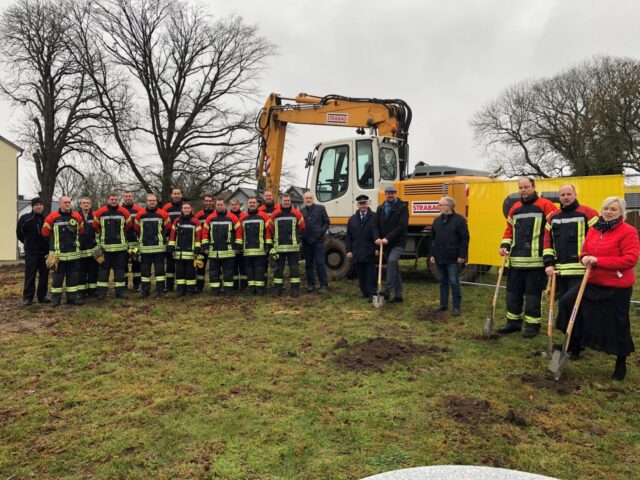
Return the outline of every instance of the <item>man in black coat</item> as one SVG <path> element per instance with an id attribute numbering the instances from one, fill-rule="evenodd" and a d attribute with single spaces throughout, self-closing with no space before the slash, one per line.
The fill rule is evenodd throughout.
<path id="1" fill-rule="evenodd" d="M 358 209 L 350 218 L 347 225 L 346 240 L 346 244 L 347 256 L 355 267 L 355 271 L 358 278 L 363 298 L 369 299 L 376 294 L 375 269 L 376 254 L 376 247 L 374 242 L 373 231 L 375 220 L 375 216 L 373 212 L 369 207 L 369 197 L 365 195 L 361 195 L 356 198 Z"/>
<path id="2" fill-rule="evenodd" d="M 374 238 L 376 246 L 383 245 L 384 252 L 387 256 L 387 270 L 384 296 L 387 301 L 393 289 L 395 296 L 390 303 L 400 303 L 404 300 L 399 265 L 399 261 L 407 240 L 409 214 L 407 202 L 400 200 L 397 195 L 397 188 L 390 186 L 385 188 L 386 201 L 378 207 L 375 217 L 374 228 Z"/>
<path id="3" fill-rule="evenodd" d="M 318 278 L 321 292 L 326 294 L 328 286 L 328 281 L 326 267 L 324 261 L 324 242 L 326 233 L 329 228 L 330 222 L 325 206 L 314 203 L 313 195 L 310 191 L 304 192 L 304 205 L 300 210 L 304 218 L 305 228 L 301 233 L 302 245 L 305 262 L 305 267 L 307 286 L 307 291 L 312 293 L 315 289 L 315 285 L 314 264 L 318 272 Z"/>
<path id="4" fill-rule="evenodd" d="M 460 316 L 461 298 L 462 298 L 459 277 L 459 271 L 460 265 L 465 263 L 468 255 L 469 235 L 466 219 L 455 212 L 455 201 L 452 197 L 444 196 L 439 201 L 440 216 L 433 221 L 431 237 L 431 251 L 430 262 L 436 265 L 438 272 L 440 284 L 440 306 L 433 309 L 434 311 L 446 311 L 448 307 L 449 286 L 451 286 L 453 303 L 453 316 Z"/>
<path id="5" fill-rule="evenodd" d="M 39 276 L 37 292 L 37 298 L 40 303 L 50 303 L 50 299 L 47 296 L 49 269 L 47 268 L 45 259 L 49 251 L 49 241 L 42 236 L 42 228 L 45 220 L 44 209 L 44 205 L 41 199 L 37 197 L 31 200 L 32 211 L 21 216 L 17 224 L 16 232 L 18 240 L 24 244 L 25 256 L 25 277 L 23 293 L 23 301 L 25 306 L 32 305 L 36 291 L 36 276 Z"/>

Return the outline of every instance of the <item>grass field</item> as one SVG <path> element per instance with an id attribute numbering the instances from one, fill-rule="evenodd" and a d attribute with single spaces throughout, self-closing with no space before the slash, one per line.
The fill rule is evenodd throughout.
<path id="1" fill-rule="evenodd" d="M 418 319 L 420 311 L 437 304 L 437 286 L 423 274 L 406 272 L 406 304 L 376 310 L 358 296 L 355 282 L 334 282 L 330 296 L 302 295 L 299 299 L 242 297 L 222 300 L 201 296 L 188 302 L 171 298 L 145 303 L 135 298 L 123 301 L 91 302 L 85 307 L 20 307 L 21 275 L 19 268 L 0 268 L 0 479 L 118 478 L 127 479 L 353 479 L 393 469 L 432 464 L 467 464 L 499 466 L 567 479 L 640 479 L 640 356 L 630 356 L 628 378 L 621 384 L 608 379 L 615 359 L 589 350 L 580 361 L 571 363 L 558 384 L 546 376 L 546 361 L 538 353 L 545 348 L 545 336 L 529 342 L 516 335 L 487 341 L 480 338 L 492 291 L 476 286 L 465 287 L 462 317 Z M 631 315 L 635 340 L 640 331 L 635 314 Z M 383 350 L 381 355 L 366 355 L 375 345 Z"/>

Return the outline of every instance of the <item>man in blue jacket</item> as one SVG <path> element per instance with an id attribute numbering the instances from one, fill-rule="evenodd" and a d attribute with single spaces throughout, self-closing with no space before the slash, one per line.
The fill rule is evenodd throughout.
<path id="1" fill-rule="evenodd" d="M 50 299 L 47 296 L 49 271 L 46 265 L 46 257 L 49 252 L 49 241 L 41 234 L 45 219 L 44 210 L 44 205 L 41 199 L 37 197 L 31 200 L 32 211 L 21 216 L 17 224 L 16 232 L 18 240 L 24 244 L 25 258 L 25 277 L 23 293 L 23 302 L 25 306 L 32 305 L 36 291 L 36 276 L 39 276 L 37 292 L 37 298 L 40 303 L 50 303 Z"/>
<path id="2" fill-rule="evenodd" d="M 453 309 L 452 316 L 459 316 L 462 298 L 459 277 L 459 271 L 460 265 L 465 263 L 468 255 L 469 235 L 466 219 L 462 216 L 455 212 L 455 200 L 448 196 L 443 196 L 439 202 L 440 216 L 433 221 L 431 237 L 432 237 L 430 262 L 436 265 L 440 283 L 440 306 L 435 308 L 434 311 L 446 311 L 448 307 L 449 285 L 452 290 Z"/>
<path id="3" fill-rule="evenodd" d="M 321 293 L 326 293 L 328 288 L 328 281 L 325 263 L 324 262 L 324 243 L 325 235 L 330 225 L 330 221 L 325 207 L 314 203 L 313 195 L 309 190 L 303 194 L 304 205 L 300 210 L 303 216 L 305 224 L 305 228 L 301 235 L 305 265 L 307 285 L 307 292 L 313 292 L 315 288 L 314 265 L 317 269 Z"/>
<path id="4" fill-rule="evenodd" d="M 347 225 L 346 240 L 346 244 L 347 256 L 353 264 L 359 281 L 362 297 L 370 300 L 376 293 L 375 271 L 376 251 L 373 235 L 373 229 L 375 221 L 373 212 L 369 207 L 369 197 L 366 195 L 359 195 L 356 199 L 358 209 L 350 218 Z"/>

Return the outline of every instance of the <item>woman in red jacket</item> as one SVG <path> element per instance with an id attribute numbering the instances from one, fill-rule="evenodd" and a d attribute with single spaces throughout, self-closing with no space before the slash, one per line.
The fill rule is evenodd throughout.
<path id="1" fill-rule="evenodd" d="M 640 251 L 640 245 L 637 229 L 625 222 L 626 206 L 624 199 L 617 197 L 609 197 L 603 203 L 599 220 L 588 232 L 581 251 L 581 262 L 586 266 L 590 266 L 591 270 L 581 306 L 581 313 L 574 326 L 582 348 L 588 348 L 617 356 L 612 379 L 623 380 L 626 375 L 626 357 L 635 350 L 630 330 L 629 310 L 632 291 L 635 280 L 634 268 L 637 264 Z M 579 289 L 575 288 L 563 297 L 560 303 L 559 327 L 565 326 L 574 304 Z"/>

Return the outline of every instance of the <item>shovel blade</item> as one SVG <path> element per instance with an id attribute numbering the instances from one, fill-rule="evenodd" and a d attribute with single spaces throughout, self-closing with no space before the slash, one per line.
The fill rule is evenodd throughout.
<path id="1" fill-rule="evenodd" d="M 381 295 L 374 295 L 373 297 L 372 304 L 374 308 L 380 308 L 384 303 L 384 297 Z"/>
<path id="2" fill-rule="evenodd" d="M 569 356 L 564 350 L 555 350 L 552 355 L 551 361 L 549 362 L 548 369 L 550 371 L 554 374 L 555 379 L 558 380 L 562 372 L 563 366 L 567 363 Z"/>
<path id="3" fill-rule="evenodd" d="M 488 317 L 485 322 L 483 329 L 483 333 L 485 337 L 489 338 L 491 334 L 494 326 L 495 321 L 493 317 Z"/>

